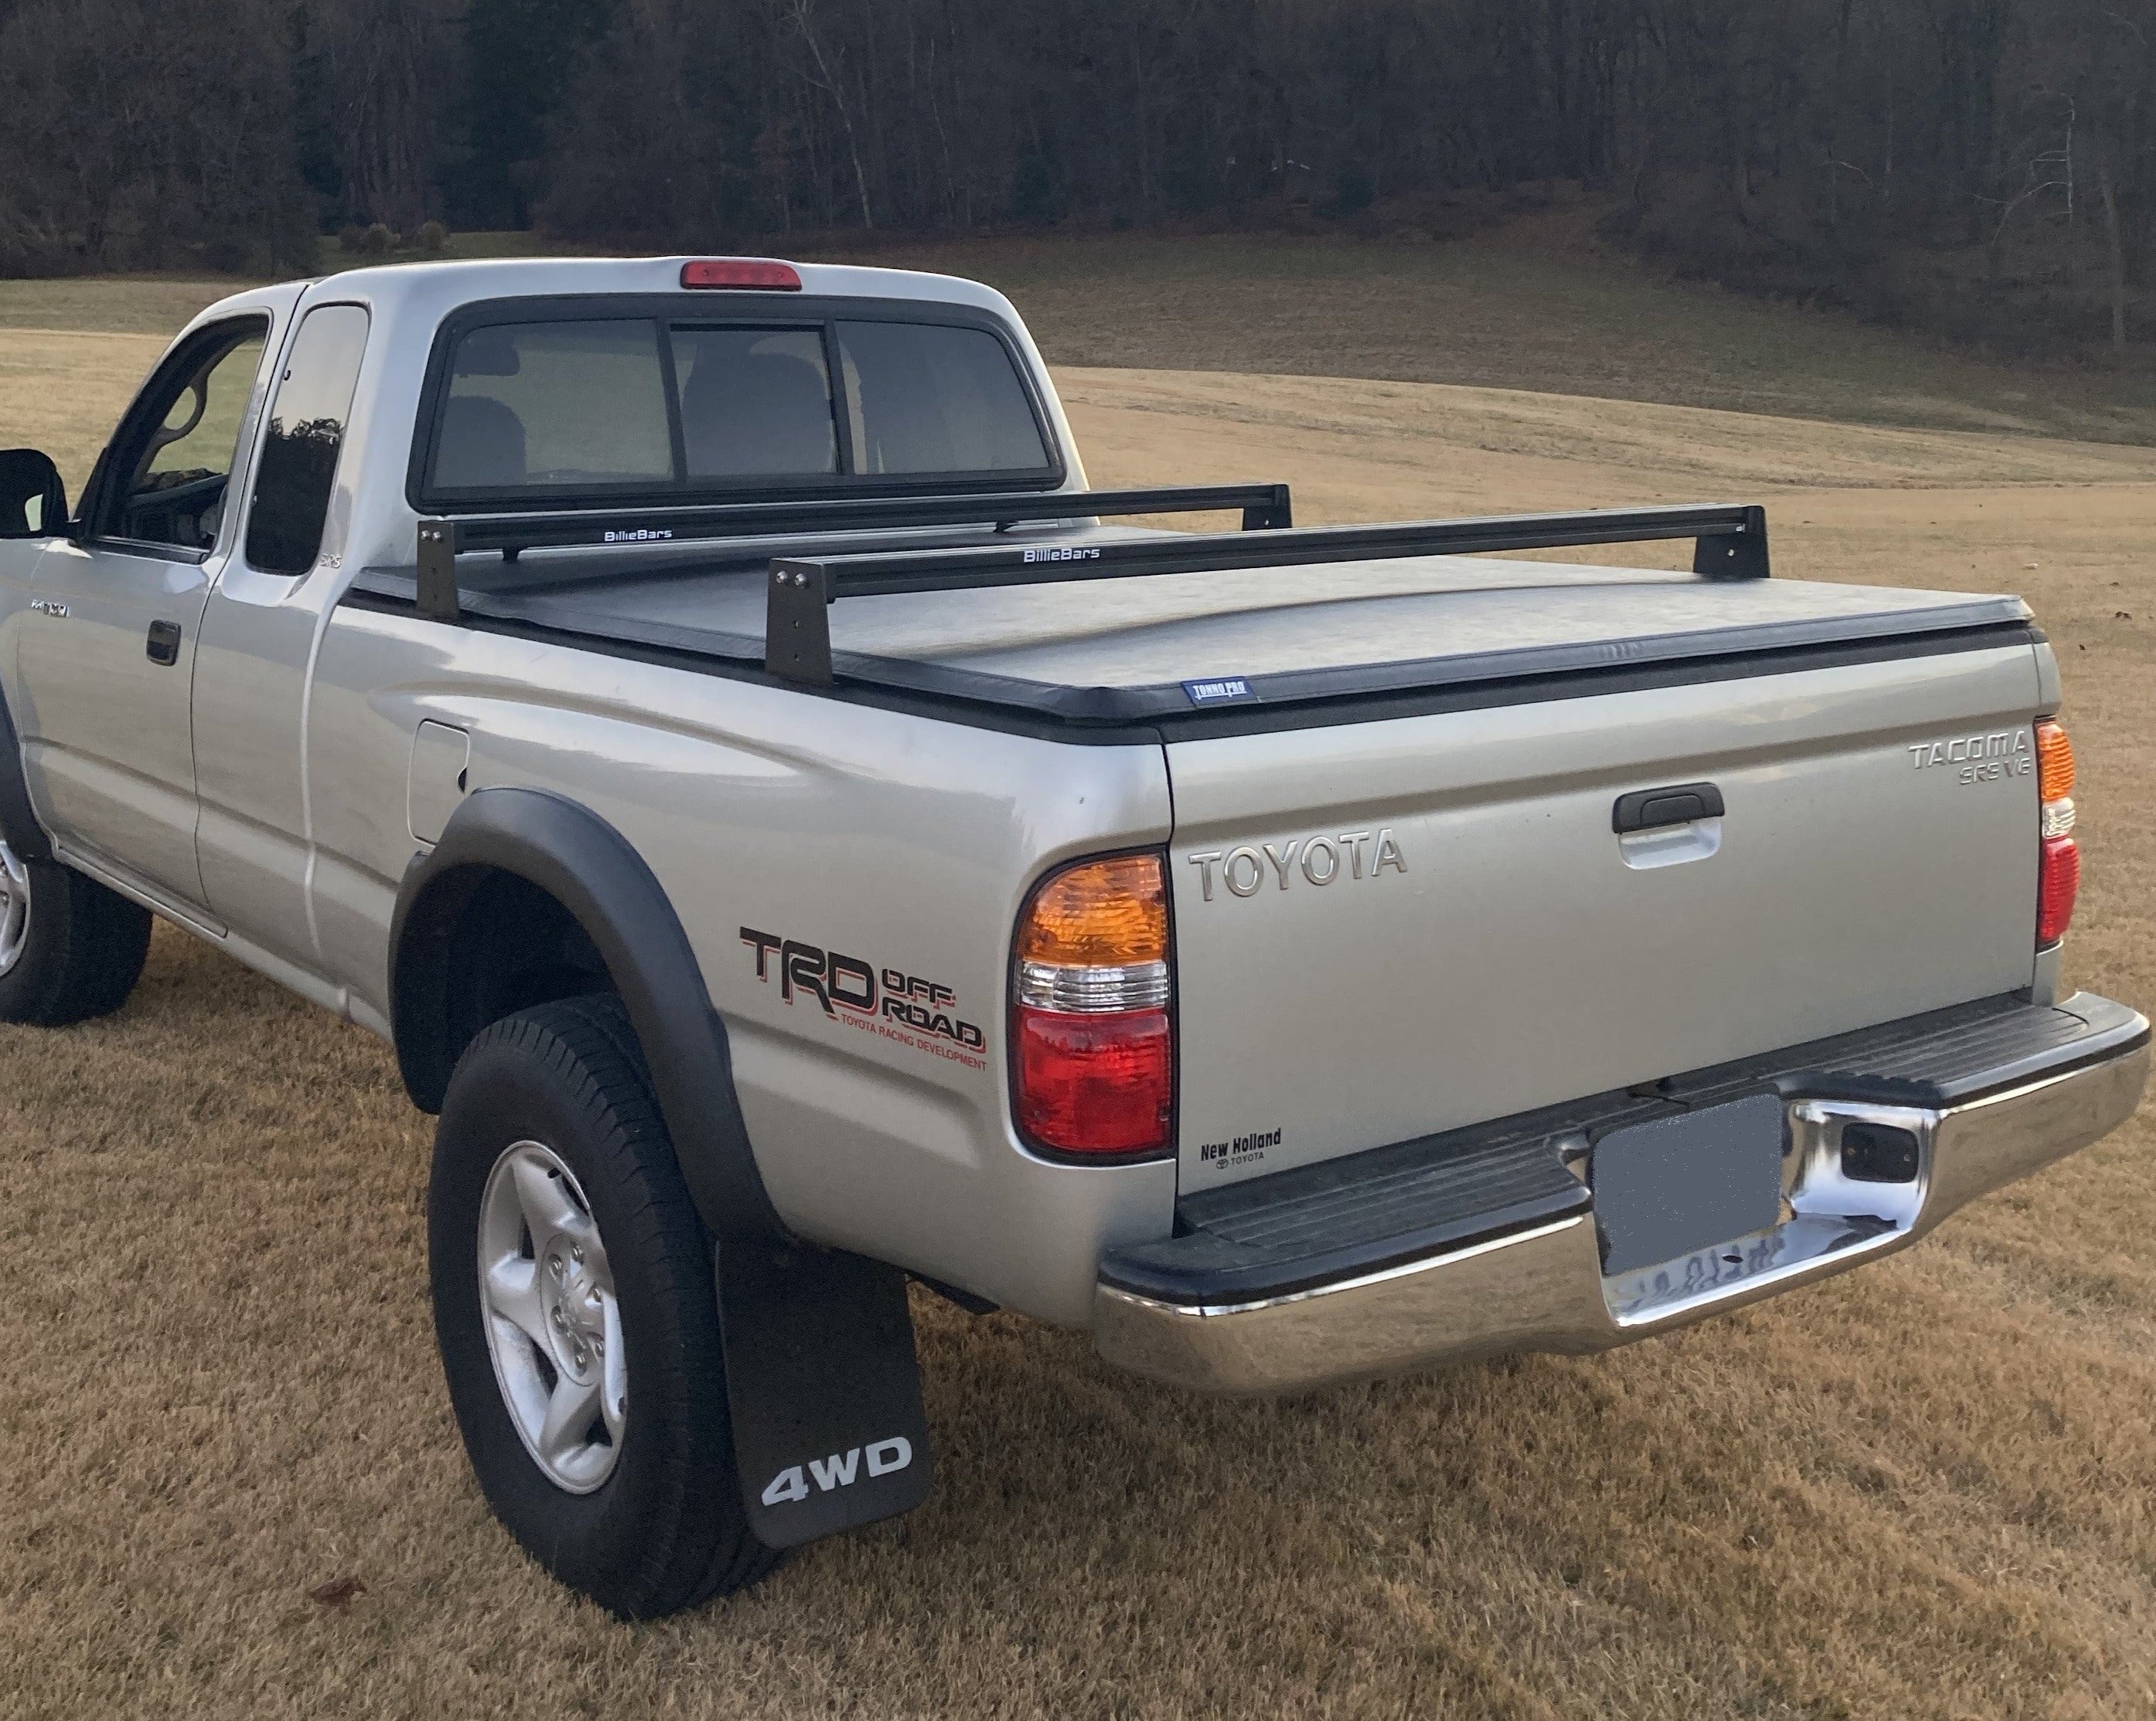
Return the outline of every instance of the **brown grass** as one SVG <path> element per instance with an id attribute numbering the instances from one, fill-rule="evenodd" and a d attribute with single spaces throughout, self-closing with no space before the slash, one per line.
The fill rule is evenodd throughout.
<path id="1" fill-rule="evenodd" d="M 430 1345 L 420 1220 L 428 1139 L 380 1047 L 176 935 L 161 931 L 142 991 L 116 1019 L 56 1035 L 0 1030 L 0 1158 L 13 1208 L 0 1412 L 0 1711 L 13 1715 L 1366 1716 L 2081 1718 L 2156 1713 L 2156 1198 L 2145 1169 L 2155 1118 L 1963 1216 L 1909 1255 L 1674 1337 L 1593 1360 L 1531 1359 L 1268 1406 L 1188 1400 L 1111 1374 L 1078 1336 L 917 1304 L 940 1485 L 911 1519 L 808 1550 L 760 1590 L 678 1621 L 624 1629 L 553 1588 L 494 1526 L 464 1468 Z M 2012 437 L 1914 434 L 1466 389 L 1089 370 L 1063 376 L 1096 483 L 1283 476 L 1315 520 L 1730 494 L 1771 503 L 1780 571 L 2025 592 L 2039 608 L 2066 668 L 2091 870 L 2071 955 L 2076 981 L 2145 1005 L 2156 997 L 2156 799 L 2146 760 L 2156 679 L 2155 454 Z M 0 441 L 36 413 L 86 448 L 142 360 L 137 345 L 0 338 Z M 366 1588 L 336 1606 L 309 1592 L 349 1577 Z"/>
<path id="2" fill-rule="evenodd" d="M 2020 432 L 2119 442 L 2156 443 L 2156 386 L 2148 375 L 2066 365 L 2011 364 L 1912 339 L 1837 315 L 1795 310 L 1704 284 L 1670 283 L 1594 242 L 1591 208 L 1576 207 L 1516 221 L 1496 232 L 1439 245 L 1236 235 L 1207 238 L 1011 238 L 878 248 L 859 260 L 934 269 L 993 281 L 1022 307 L 1053 364 L 1296 374 L 1535 390 L 1609 399 L 1735 409 L 1854 423 Z"/>
<path id="3" fill-rule="evenodd" d="M 56 460 L 68 482 L 70 496 L 78 494 L 117 417 L 166 345 L 164 336 L 38 329 L 31 330 L 0 330 L 0 443 L 41 448 Z"/>
<path id="4" fill-rule="evenodd" d="M 799 238 L 804 255 L 970 275 L 999 286 L 1021 305 L 1049 360 L 1058 366 L 1291 374 L 1506 388 L 1800 417 L 1844 423 L 2005 432 L 2156 445 L 2156 379 L 2144 364 L 2123 371 L 2082 364 L 2012 362 L 1899 335 L 1839 314 L 1796 310 L 1712 286 L 1668 281 L 1594 239 L 1595 207 L 1578 204 L 1513 219 L 1501 228 L 1443 243 L 1375 242 L 1277 234 L 1193 237 L 1065 235 L 916 241 L 852 234 Z M 0 329 L 91 330 L 166 335 L 203 307 L 246 284 L 234 279 L 131 276 L 0 283 Z M 530 233 L 454 234 L 450 259 L 516 257 L 555 246 Z M 379 264 L 324 243 L 323 271 Z"/>

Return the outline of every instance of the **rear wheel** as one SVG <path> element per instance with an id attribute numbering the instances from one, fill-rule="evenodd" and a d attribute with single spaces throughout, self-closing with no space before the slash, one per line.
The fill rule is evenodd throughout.
<path id="1" fill-rule="evenodd" d="M 3 837 L 0 837 L 0 1022 L 50 1027 L 63 1026 L 113 1012 L 126 1001 L 140 976 L 146 957 L 152 920 L 150 913 L 66 866 L 27 859 Z"/>
<path id="2" fill-rule="evenodd" d="M 617 998 L 600 996 L 545 1005 L 495 1023 L 465 1051 L 449 1083 L 437 1135 L 429 1211 L 431 1277 L 438 1335 L 451 1398 L 481 1490 L 511 1533 L 559 1580 L 624 1617 L 657 1617 L 756 1581 L 778 1561 L 749 1531 L 732 1448 L 710 1244 L 683 1184 L 626 1012 Z"/>

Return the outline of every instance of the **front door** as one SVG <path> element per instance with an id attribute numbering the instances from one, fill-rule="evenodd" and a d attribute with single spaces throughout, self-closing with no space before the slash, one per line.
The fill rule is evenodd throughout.
<path id="1" fill-rule="evenodd" d="M 80 540 L 53 545 L 38 560 L 33 578 L 33 605 L 18 660 L 27 709 L 19 715 L 33 794 L 61 844 L 180 904 L 205 901 L 196 851 L 197 793 L 190 705 L 195 644 L 210 582 L 240 433 L 249 415 L 270 319 L 255 313 L 198 330 L 162 364 L 121 423 L 85 497 Z"/>

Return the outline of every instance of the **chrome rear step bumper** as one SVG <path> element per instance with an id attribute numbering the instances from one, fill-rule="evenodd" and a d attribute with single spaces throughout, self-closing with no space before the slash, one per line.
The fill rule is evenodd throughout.
<path id="1" fill-rule="evenodd" d="M 2083 993 L 2051 1007 L 1995 999 L 1548 1111 L 1279 1174 L 1185 1201 L 1183 1236 L 1110 1255 L 1096 1286 L 1093 1334 L 1105 1358 L 1141 1374 L 1205 1391 L 1246 1394 L 1291 1391 L 1516 1351 L 1590 1352 L 1630 1342 L 1809 1283 L 1908 1245 L 1968 1202 L 2103 1137 L 2133 1114 L 2149 1074 L 2149 1022 L 2129 1008 Z M 1592 1190 L 1594 1143 L 1616 1128 L 1765 1093 L 1780 1096 L 1787 1115 L 1781 1217 L 1773 1227 L 1653 1267 L 1606 1277 Z M 1851 1179 L 1843 1135 L 1853 1124 L 1912 1143 L 1913 1175 L 1897 1182 Z"/>

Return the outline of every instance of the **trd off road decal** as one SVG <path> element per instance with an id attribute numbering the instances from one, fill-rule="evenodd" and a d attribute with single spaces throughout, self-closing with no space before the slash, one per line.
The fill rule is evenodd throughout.
<path id="1" fill-rule="evenodd" d="M 984 1034 L 979 1027 L 955 1016 L 956 992 L 947 986 L 808 944 L 742 927 L 740 940 L 754 949 L 757 979 L 768 985 L 775 970 L 783 1001 L 792 1006 L 799 995 L 814 999 L 828 1017 L 975 1069 L 986 1068 Z"/>

